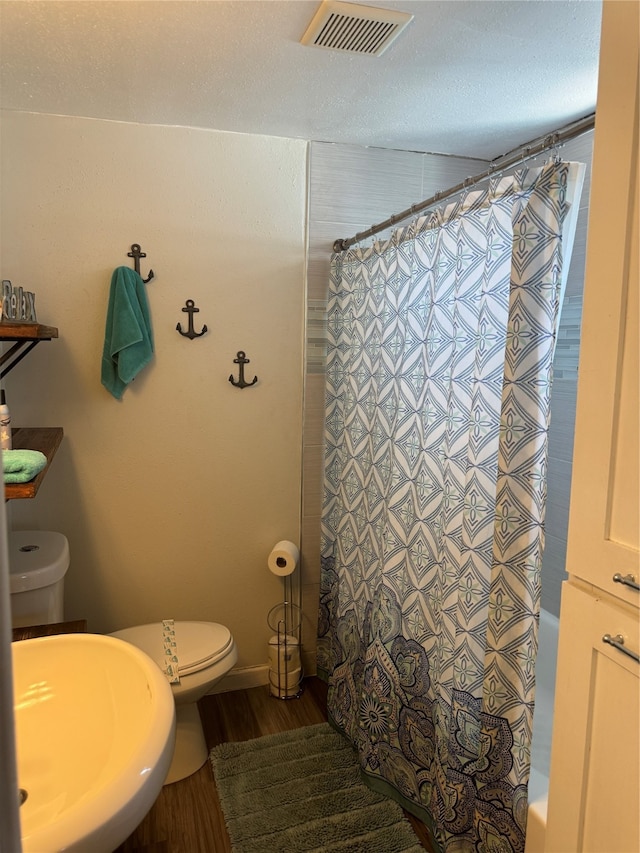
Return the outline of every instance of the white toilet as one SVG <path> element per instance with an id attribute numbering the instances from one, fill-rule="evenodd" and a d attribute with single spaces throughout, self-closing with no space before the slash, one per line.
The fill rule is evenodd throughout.
<path id="1" fill-rule="evenodd" d="M 8 539 L 9 574 L 10 578 L 10 598 L 13 628 L 57 623 L 63 621 L 63 602 L 64 580 L 70 561 L 68 541 L 64 535 L 57 531 L 9 531 Z"/>
<path id="2" fill-rule="evenodd" d="M 177 647 L 179 683 L 170 684 L 176 705 L 176 741 L 173 759 L 164 785 L 178 781 L 196 772 L 207 760 L 208 754 L 197 703 L 212 687 L 230 671 L 237 661 L 237 649 L 230 631 L 221 624 L 209 622 L 176 621 L 174 625 Z M 156 661 L 163 671 L 165 657 L 162 622 L 128 628 L 115 632 L 111 635 L 135 645 Z"/>
<path id="3" fill-rule="evenodd" d="M 173 760 L 164 784 L 169 784 L 193 774 L 204 764 L 208 755 L 197 703 L 237 662 L 237 651 L 232 635 L 225 626 L 210 622 L 178 622 L 174 624 L 177 646 L 179 683 L 171 684 L 176 706 L 176 742 Z M 10 568 L 10 596 L 13 628 L 63 622 L 63 598 L 64 578 L 70 562 L 68 541 L 63 534 L 51 531 L 13 531 L 8 534 L 8 548 Z M 163 626 L 160 622 L 121 630 L 112 635 L 133 644 L 146 653 L 164 670 Z"/>

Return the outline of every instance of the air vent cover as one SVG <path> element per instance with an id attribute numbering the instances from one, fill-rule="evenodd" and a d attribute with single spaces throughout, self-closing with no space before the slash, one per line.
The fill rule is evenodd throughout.
<path id="1" fill-rule="evenodd" d="M 374 55 L 381 55 L 412 19 L 413 15 L 402 12 L 335 0 L 324 0 L 301 40 L 302 44 L 337 50 Z"/>

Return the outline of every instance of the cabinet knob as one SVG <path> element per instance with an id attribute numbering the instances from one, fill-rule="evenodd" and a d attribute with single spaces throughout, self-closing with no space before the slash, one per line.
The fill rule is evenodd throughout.
<path id="1" fill-rule="evenodd" d="M 607 633 L 602 637 L 602 641 L 612 646 L 624 654 L 630 657 L 637 662 L 640 663 L 640 655 L 637 653 L 625 647 L 623 635 L 619 634 L 613 636 Z"/>
<path id="2" fill-rule="evenodd" d="M 623 584 L 640 592 L 640 584 L 637 583 L 636 578 L 633 574 L 628 574 L 624 576 L 619 573 L 613 574 L 613 580 L 614 582 Z"/>

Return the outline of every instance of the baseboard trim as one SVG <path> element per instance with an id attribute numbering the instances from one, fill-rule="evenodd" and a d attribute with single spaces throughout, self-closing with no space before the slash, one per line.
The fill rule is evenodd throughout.
<path id="1" fill-rule="evenodd" d="M 209 695 L 247 689 L 267 685 L 269 682 L 269 666 L 265 664 L 262 666 L 257 666 L 234 668 L 209 691 Z"/>

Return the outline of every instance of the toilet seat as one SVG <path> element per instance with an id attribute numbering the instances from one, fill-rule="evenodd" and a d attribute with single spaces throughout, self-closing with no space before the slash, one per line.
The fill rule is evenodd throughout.
<path id="1" fill-rule="evenodd" d="M 174 624 L 177 648 L 178 663 L 178 673 L 182 677 L 194 674 L 211 666 L 225 657 L 235 645 L 229 629 L 220 624 L 209 622 L 177 621 Z M 111 634 L 138 647 L 153 659 L 164 670 L 164 653 L 162 623 L 158 622 L 129 628 Z"/>

